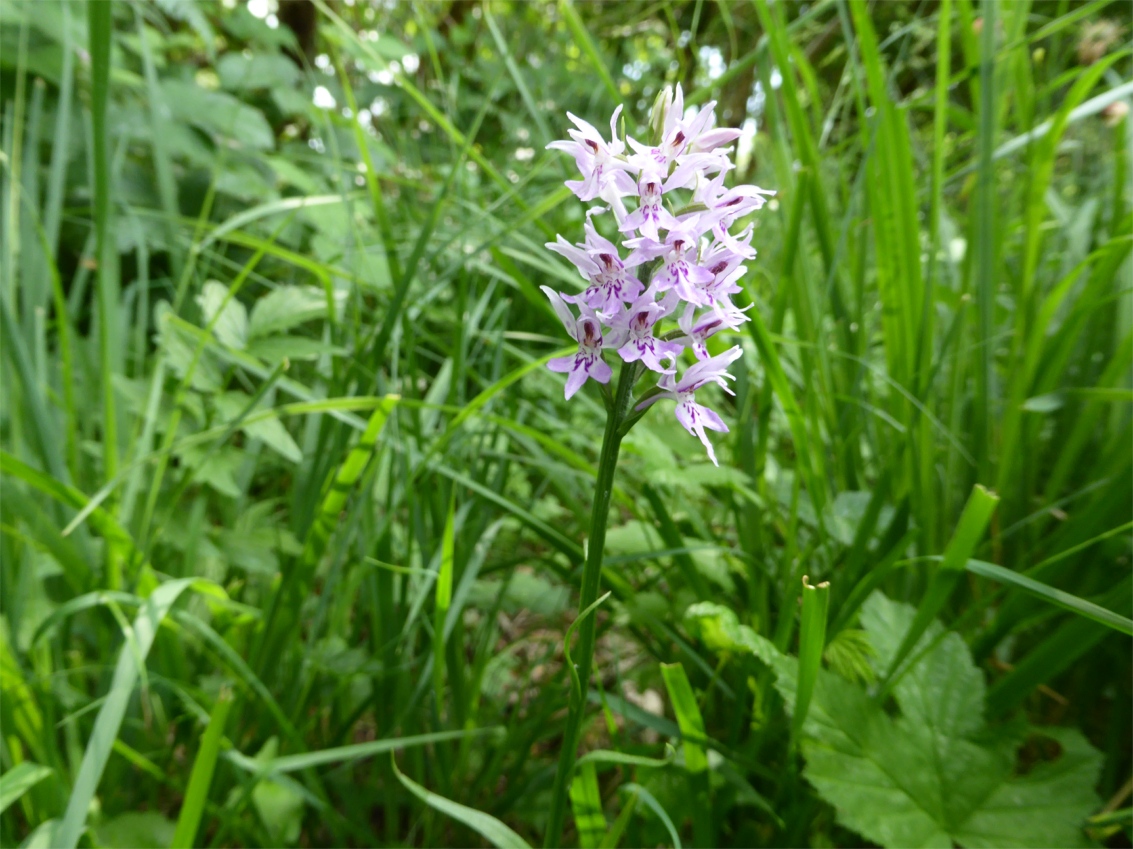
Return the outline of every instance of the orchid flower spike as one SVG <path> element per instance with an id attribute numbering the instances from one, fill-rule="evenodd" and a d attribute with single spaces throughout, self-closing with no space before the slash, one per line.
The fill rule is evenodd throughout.
<path id="1" fill-rule="evenodd" d="M 565 183 L 580 200 L 601 202 L 587 210 L 582 243 L 573 243 L 560 235 L 545 247 L 567 259 L 585 282 L 581 292 L 572 295 L 541 287 L 578 350 L 573 355 L 551 359 L 549 370 L 566 374 L 565 396 L 569 399 L 590 379 L 606 385 L 613 375 L 604 353 L 612 351 L 639 376 L 653 372 L 658 389 L 636 406 L 643 410 L 661 398 L 676 401 L 676 419 L 702 442 L 713 464 L 718 462 L 706 431 L 728 432 L 721 416 L 698 401 L 695 393 L 713 383 L 730 393 L 728 366 L 742 355 L 738 346 L 711 357 L 706 342 L 713 335 L 733 332 L 749 319 L 731 298 L 743 290 L 737 282 L 756 253 L 751 244 L 756 230 L 747 220 L 773 193 L 755 186 L 728 186 L 725 181 L 734 170 L 728 145 L 739 136 L 739 130 L 715 127 L 714 102 L 686 114 L 682 88 L 662 90 L 649 117 L 649 144 L 618 134 L 621 106 L 612 114 L 609 140 L 592 124 L 568 112 L 570 138 L 547 145 L 572 155 L 582 178 Z M 613 221 L 598 215 L 611 211 Z"/>

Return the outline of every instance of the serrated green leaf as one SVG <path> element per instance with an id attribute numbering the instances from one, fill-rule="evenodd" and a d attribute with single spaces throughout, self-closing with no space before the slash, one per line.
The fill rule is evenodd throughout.
<path id="1" fill-rule="evenodd" d="M 205 483 L 221 494 L 235 498 L 242 494 L 235 475 L 244 460 L 244 453 L 239 449 L 227 446 L 211 451 L 201 446 L 190 446 L 176 452 L 179 460 L 193 470 L 195 480 Z"/>
<path id="2" fill-rule="evenodd" d="M 327 313 L 327 299 L 324 293 L 314 288 L 295 286 L 280 286 L 258 300 L 252 310 L 249 331 L 249 336 L 254 339 L 275 334 L 307 321 L 325 317 Z"/>
<path id="3" fill-rule="evenodd" d="M 268 150 L 274 148 L 275 140 L 271 127 L 261 112 L 224 92 L 208 90 L 192 83 L 175 80 L 167 80 L 162 83 L 163 94 L 175 120 L 191 124 L 204 131 L 228 137 L 253 150 Z"/>
<path id="4" fill-rule="evenodd" d="M 261 440 L 269 447 L 289 461 L 297 463 L 302 460 L 302 452 L 298 445 L 278 418 L 271 418 L 263 420 L 240 424 L 240 430 L 250 437 Z M 247 407 L 252 398 L 242 392 L 227 392 L 216 396 L 216 405 L 222 417 L 229 421 L 235 420 Z"/>
<path id="5" fill-rule="evenodd" d="M 1036 728 L 1032 733 L 1057 740 L 1063 751 L 1058 759 L 1038 765 L 1026 775 L 1013 777 L 1015 748 L 1022 741 L 990 731 L 984 723 L 985 680 L 962 639 L 933 621 L 909 654 L 916 660 L 892 690 L 901 714 L 893 719 L 864 689 L 839 676 L 820 669 L 803 732 L 802 752 L 806 760 L 805 776 L 835 808 L 840 824 L 885 847 L 1007 847 L 1088 845 L 1081 825 L 1099 802 L 1093 790 L 1102 758 L 1076 730 Z M 750 652 L 772 667 L 788 713 L 793 715 L 796 699 L 796 659 L 778 654 L 769 642 L 738 622 L 733 612 L 719 605 L 704 602 L 689 609 L 685 618 L 715 651 Z M 876 668 L 885 669 L 892 662 L 917 612 L 876 592 L 862 606 L 861 621 L 876 654 Z"/>
<path id="6" fill-rule="evenodd" d="M 227 287 L 215 281 L 207 281 L 196 299 L 202 311 L 203 322 L 205 326 L 211 325 L 214 334 L 220 342 L 232 348 L 243 349 L 246 344 L 248 325 L 247 311 L 243 304 L 233 297 L 229 299 Z"/>
<path id="7" fill-rule="evenodd" d="M 962 639 L 933 622 L 912 652 L 913 657 L 932 644 L 893 689 L 901 715 L 893 720 L 862 689 L 826 672 L 820 674 L 802 748 L 807 761 L 805 776 L 837 810 L 839 822 L 882 846 L 1083 846 L 1082 822 L 1098 802 L 1092 789 L 1101 758 L 1081 737 L 1072 734 L 1061 758 L 1019 778 L 1012 778 L 1016 740 L 992 736 L 983 721 L 985 684 L 982 672 L 974 665 Z M 915 616 L 914 609 L 874 593 L 863 606 L 861 620 L 878 655 L 879 669 L 890 663 Z M 780 689 L 788 696 L 789 680 L 779 676 Z M 1040 733 L 1062 737 L 1067 733 L 1057 729 Z M 1059 805 L 1049 804 L 1053 792 L 1060 793 Z"/>

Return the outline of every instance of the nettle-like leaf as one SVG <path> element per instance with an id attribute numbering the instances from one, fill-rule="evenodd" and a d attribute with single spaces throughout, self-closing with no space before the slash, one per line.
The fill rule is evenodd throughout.
<path id="1" fill-rule="evenodd" d="M 275 139 L 270 125 L 259 110 L 224 92 L 205 89 L 193 83 L 176 80 L 165 80 L 162 84 L 164 98 L 171 111 L 171 118 L 194 126 L 206 133 L 219 135 L 236 141 L 249 150 L 259 151 L 274 149 Z"/>
<path id="2" fill-rule="evenodd" d="M 805 776 L 836 809 L 839 823 L 886 847 L 1005 847 L 1090 845 L 1080 826 L 1099 801 L 1093 789 L 1102 757 L 1076 730 L 1053 728 L 1032 729 L 1032 735 L 1057 742 L 1062 755 L 1021 775 L 1015 774 L 1018 735 L 989 730 L 984 721 L 985 681 L 962 639 L 934 622 L 912 655 L 930 647 L 893 689 L 900 715 L 890 716 L 863 687 L 825 670 L 820 672 L 803 733 L 802 752 L 806 760 Z M 776 671 L 776 684 L 790 713 L 794 710 L 797 660 L 780 654 L 769 641 L 739 623 L 731 609 L 704 602 L 689 609 L 686 616 L 708 646 L 718 651 L 753 654 Z M 861 623 L 876 653 L 876 668 L 887 669 L 916 611 L 877 592 L 862 606 Z"/>
<path id="3" fill-rule="evenodd" d="M 252 338 L 261 338 L 284 331 L 310 320 L 325 318 L 328 314 L 328 302 L 324 291 L 308 287 L 283 285 L 276 288 L 258 300 L 253 307 L 250 320 L 249 333 Z M 346 297 L 335 293 L 336 309 Z"/>
<path id="4" fill-rule="evenodd" d="M 243 349 L 246 345 L 248 330 L 248 318 L 246 309 L 243 304 L 234 297 L 230 297 L 228 287 L 216 281 L 208 281 L 204 285 L 196 300 L 202 311 L 203 323 L 207 326 L 211 324 L 213 333 L 220 342 L 232 348 Z"/>
<path id="5" fill-rule="evenodd" d="M 270 418 L 257 421 L 241 421 L 240 430 L 250 437 L 260 440 L 284 458 L 295 463 L 302 461 L 302 452 L 298 445 L 282 423 L 278 418 Z M 235 421 L 247 411 L 251 397 L 241 392 L 225 392 L 215 396 L 214 400 L 219 413 L 225 421 Z"/>

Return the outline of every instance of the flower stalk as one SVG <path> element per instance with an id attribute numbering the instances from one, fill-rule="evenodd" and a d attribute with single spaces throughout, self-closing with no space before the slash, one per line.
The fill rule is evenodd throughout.
<path id="1" fill-rule="evenodd" d="M 586 706 L 597 624 L 595 618 L 612 487 L 621 440 L 647 410 L 658 401 L 674 401 L 676 420 L 702 443 L 710 461 L 719 464 L 707 431 L 728 432 L 727 424 L 696 393 L 713 383 L 730 394 L 728 367 L 743 354 L 738 344 L 713 356 L 706 342 L 717 333 L 734 331 L 749 319 L 732 301 L 746 262 L 754 258 L 753 225 L 742 227 L 742 221 L 775 193 L 753 186 L 726 187 L 726 175 L 734 168 L 727 145 L 740 136 L 740 130 L 714 127 L 714 102 L 686 113 L 680 85 L 659 94 L 650 119 L 651 145 L 643 145 L 617 129 L 621 106 L 611 116 L 609 141 L 596 127 L 571 114 L 570 140 L 554 141 L 547 146 L 573 155 L 582 179 L 565 183 L 582 202 L 601 201 L 586 212 L 583 243 L 571 243 L 560 235 L 545 247 L 569 260 L 586 283 L 579 294 L 541 287 L 566 332 L 578 345 L 576 353 L 548 361 L 550 371 L 567 375 L 563 393 L 569 401 L 590 379 L 601 386 L 607 410 L 579 600 L 577 665 L 570 669 L 572 682 L 567 722 L 557 769 L 545 847 L 559 847 Z M 610 392 L 613 370 L 604 358 L 608 352 L 622 360 L 616 391 Z M 654 379 L 635 401 L 634 383 L 647 373 Z"/>
<path id="2" fill-rule="evenodd" d="M 612 402 L 609 407 L 597 473 L 596 486 L 582 577 L 579 605 L 580 613 L 587 610 L 598 598 L 603 554 L 614 478 L 621 443 L 626 431 L 623 425 L 632 413 L 633 387 L 639 371 L 637 363 L 623 362 Z M 575 660 L 580 687 L 571 689 L 568 717 L 553 788 L 552 806 L 544 843 L 546 847 L 560 847 L 570 785 L 583 721 L 585 715 L 596 633 L 596 615 L 592 614 L 584 619 L 579 627 L 578 648 L 572 655 Z"/>

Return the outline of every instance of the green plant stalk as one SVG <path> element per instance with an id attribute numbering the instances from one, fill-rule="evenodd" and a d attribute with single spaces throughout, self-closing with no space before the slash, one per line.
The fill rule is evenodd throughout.
<path id="1" fill-rule="evenodd" d="M 593 604 L 598 596 L 611 493 L 623 431 L 623 424 L 629 413 L 633 386 L 637 371 L 637 363 L 622 363 L 613 402 L 609 408 L 599 461 L 587 551 L 583 569 L 579 605 L 580 614 Z M 577 746 L 584 716 L 596 633 L 596 617 L 590 615 L 581 624 L 576 660 L 580 687 L 572 688 L 567 722 L 552 792 L 552 805 L 544 842 L 545 847 L 560 846 Z"/>
<path id="2" fill-rule="evenodd" d="M 203 735 L 198 753 L 194 761 L 188 786 L 171 843 L 172 849 L 190 849 L 194 844 L 204 810 L 219 754 L 226 720 L 233 704 L 232 690 L 226 687 L 220 692 Z"/>
<path id="3" fill-rule="evenodd" d="M 802 731 L 816 683 L 826 640 L 826 631 L 829 603 L 829 582 L 821 582 L 815 586 L 809 585 L 808 578 L 804 575 L 802 579 L 802 599 L 796 705 L 794 710 L 791 733 L 791 750 L 797 754 L 801 740 Z"/>

